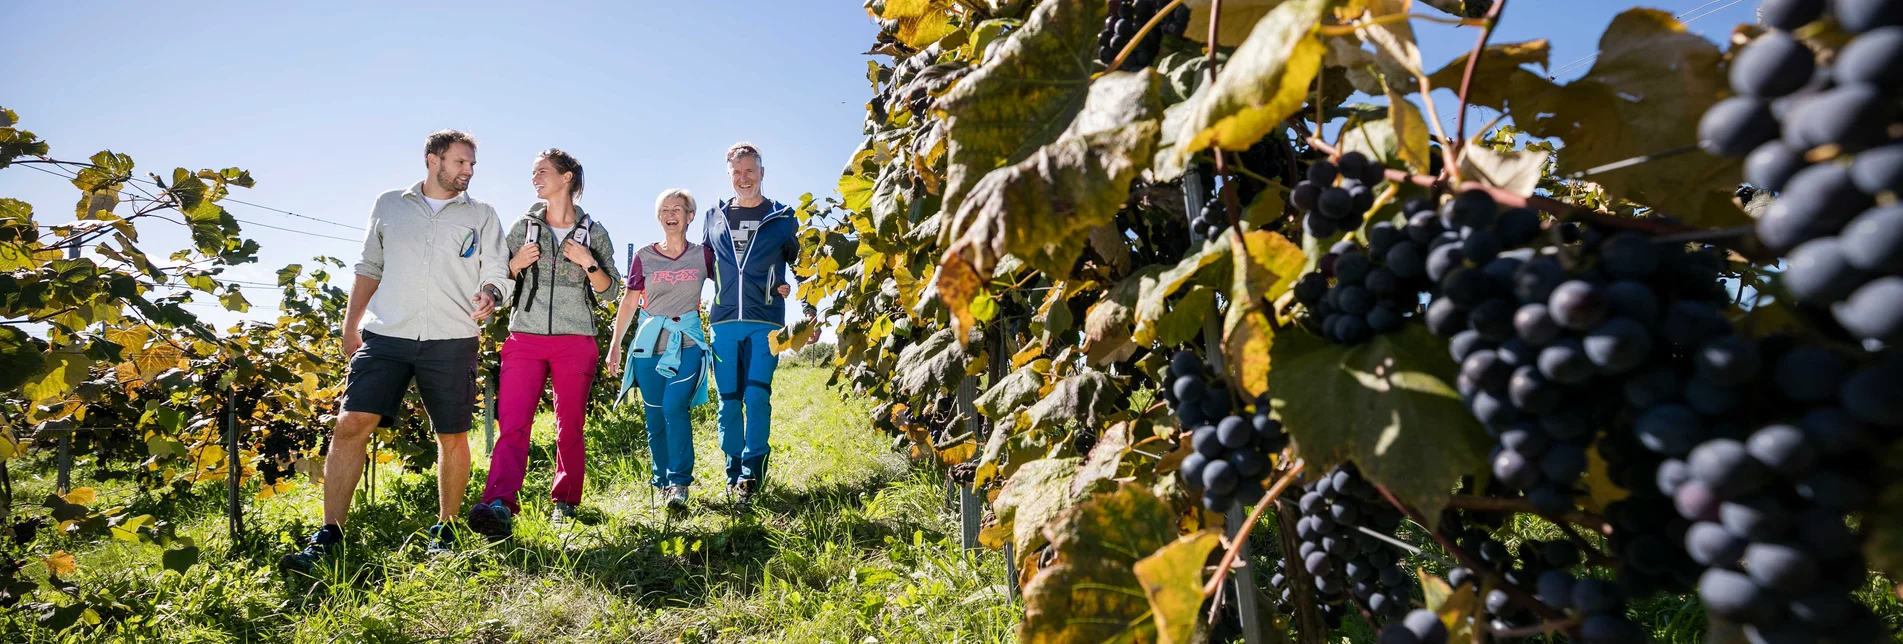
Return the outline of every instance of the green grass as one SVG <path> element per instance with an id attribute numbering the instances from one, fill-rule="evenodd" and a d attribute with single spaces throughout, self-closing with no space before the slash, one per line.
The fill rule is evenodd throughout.
<path id="1" fill-rule="evenodd" d="M 76 583 L 119 599 L 134 617 L 126 622 L 56 633 L 37 627 L 30 612 L 0 611 L 0 642 L 552 642 L 587 641 L 987 642 L 1008 640 L 1022 607 L 1008 598 L 1003 563 L 996 553 L 967 553 L 959 547 L 941 476 L 911 468 L 865 420 L 867 402 L 839 399 L 819 369 L 787 368 L 775 383 L 774 479 L 750 516 L 739 516 L 724 498 L 711 407 L 696 413 L 697 464 L 693 506 L 684 516 L 669 518 L 646 483 L 648 462 L 641 420 L 631 409 L 598 409 L 588 423 L 589 470 L 581 520 L 567 526 L 550 525 L 546 495 L 552 473 L 552 417 L 540 417 L 515 540 L 494 545 L 467 538 L 464 552 L 432 557 L 421 552 L 421 532 L 434 518 L 434 474 L 403 473 L 393 464 L 380 466 L 374 497 L 362 491 L 350 517 L 347 554 L 314 582 L 287 582 L 274 572 L 275 561 L 317 526 L 320 497 L 308 482 L 277 498 L 247 501 L 247 536 L 235 544 L 227 537 L 220 486 L 208 485 L 173 503 L 166 513 L 205 549 L 200 563 L 183 575 L 163 570 L 158 547 L 96 541 L 55 543 L 78 556 Z M 105 504 L 151 505 L 119 474 L 81 462 L 75 484 L 95 486 Z M 22 499 L 43 498 L 53 483 L 43 460 L 14 476 Z M 479 453 L 466 504 L 478 499 L 486 458 Z M 45 569 L 36 562 L 26 573 L 43 579 Z"/>

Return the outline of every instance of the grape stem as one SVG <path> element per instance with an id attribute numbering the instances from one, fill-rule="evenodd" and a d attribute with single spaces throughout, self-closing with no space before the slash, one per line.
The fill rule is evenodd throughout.
<path id="1" fill-rule="evenodd" d="M 1496 27 L 1507 0 L 1494 0 L 1483 20 L 1484 25 L 1466 62 L 1459 91 L 1459 105 L 1456 123 L 1456 138 L 1451 144 L 1457 148 L 1465 145 L 1465 129 L 1468 110 L 1470 89 L 1480 59 L 1484 53 L 1487 44 Z"/>
<path id="2" fill-rule="evenodd" d="M 1549 621 L 1523 627 L 1504 629 L 1497 629 L 1489 626 L 1484 630 L 1494 637 L 1507 640 L 1513 640 L 1565 630 L 1572 630 L 1581 626 L 1582 618 L 1576 616 L 1559 620 Z"/>
<path id="3" fill-rule="evenodd" d="M 1142 42 L 1145 38 L 1169 13 L 1182 4 L 1184 0 L 1172 0 L 1170 3 L 1157 10 L 1150 20 L 1145 23 L 1134 35 L 1119 53 L 1104 72 L 1099 72 L 1099 76 L 1119 69 L 1126 60 Z"/>
<path id="4" fill-rule="evenodd" d="M 1250 534 L 1262 515 L 1275 501 L 1284 490 L 1291 485 L 1296 477 L 1305 468 L 1305 461 L 1297 459 L 1268 490 L 1231 541 L 1230 546 L 1218 564 L 1216 572 L 1204 586 L 1202 594 L 1205 598 L 1215 596 L 1239 555 L 1242 545 L 1246 543 Z"/>
<path id="5" fill-rule="evenodd" d="M 1712 236 L 1711 230 L 1663 221 L 1622 217 L 1595 211 L 1538 195 L 1521 195 L 1499 188 L 1472 181 L 1457 183 L 1426 175 L 1415 175 L 1402 170 L 1389 168 L 1384 175 L 1387 180 L 1396 183 L 1407 183 L 1426 188 L 1449 187 L 1461 190 L 1482 190 L 1502 206 L 1509 208 L 1531 208 L 1551 214 L 1564 221 L 1577 222 L 1610 229 L 1632 231 L 1655 237 L 1687 235 Z M 1752 262 L 1766 261 L 1775 257 L 1761 248 L 1747 244 L 1734 244 L 1728 248 L 1740 256 Z M 1312 148 L 1332 158 L 1339 158 L 1339 150 L 1316 137 L 1310 137 L 1308 141 Z"/>
<path id="6" fill-rule="evenodd" d="M 1565 619 L 1562 614 L 1538 600 L 1524 590 L 1510 583 L 1496 572 L 1479 561 L 1436 530 L 1429 528 L 1428 532 L 1442 548 L 1454 556 L 1461 565 L 1474 573 L 1490 578 L 1495 582 L 1495 586 L 1504 592 L 1515 602 L 1527 607 L 1544 620 L 1557 621 Z M 1426 518 L 1417 510 L 1402 502 L 1383 485 L 1376 483 L 1375 487 L 1389 503 L 1404 513 L 1409 519 L 1426 528 L 1428 524 Z M 1571 633 L 1575 640 L 1582 639 L 1574 628 Z"/>
<path id="7" fill-rule="evenodd" d="M 1456 495 L 1449 499 L 1448 507 L 1459 509 L 1482 511 L 1498 511 L 1537 514 L 1557 524 L 1564 522 L 1584 526 L 1602 534 L 1611 534 L 1611 527 L 1603 517 L 1581 511 L 1570 512 L 1556 517 L 1549 516 L 1539 512 L 1528 499 L 1520 498 L 1503 498 L 1462 495 Z"/>

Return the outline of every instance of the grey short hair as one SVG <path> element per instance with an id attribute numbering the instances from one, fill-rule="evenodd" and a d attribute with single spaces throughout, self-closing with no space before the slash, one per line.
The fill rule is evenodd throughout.
<path id="1" fill-rule="evenodd" d="M 751 157 L 755 159 L 757 163 L 764 167 L 763 159 L 757 147 L 748 142 L 738 142 L 731 146 L 726 153 L 726 161 L 730 164 L 742 158 Z"/>
<path id="2" fill-rule="evenodd" d="M 670 188 L 661 192 L 655 203 L 657 216 L 667 200 L 678 197 L 684 201 L 687 212 L 690 216 L 697 214 L 697 205 L 695 199 L 687 189 Z"/>

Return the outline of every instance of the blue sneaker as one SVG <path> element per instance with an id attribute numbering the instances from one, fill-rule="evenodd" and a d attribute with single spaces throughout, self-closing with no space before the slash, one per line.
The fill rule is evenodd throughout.
<path id="1" fill-rule="evenodd" d="M 472 531 L 495 540 L 503 540 L 512 536 L 512 512 L 500 498 L 487 503 L 479 504 L 471 508 L 466 519 Z"/>
<path id="2" fill-rule="evenodd" d="M 454 534 L 452 528 L 446 523 L 437 523 L 427 530 L 430 539 L 425 551 L 430 554 L 442 554 L 454 551 Z"/>
<path id="3" fill-rule="evenodd" d="M 279 560 L 279 571 L 285 574 L 299 574 L 308 575 L 325 561 L 342 549 L 342 530 L 337 524 L 327 524 L 311 536 L 308 545 L 299 552 L 286 555 Z"/>

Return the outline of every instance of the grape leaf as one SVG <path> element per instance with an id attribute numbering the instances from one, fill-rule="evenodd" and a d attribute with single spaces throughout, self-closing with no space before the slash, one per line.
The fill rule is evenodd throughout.
<path id="1" fill-rule="evenodd" d="M 956 386 L 957 381 L 965 376 L 966 353 L 955 337 L 953 328 L 944 328 L 922 341 L 910 344 L 899 353 L 898 362 L 902 367 L 898 380 L 898 390 L 908 396 L 917 395 L 931 388 L 948 388 Z"/>
<path id="2" fill-rule="evenodd" d="M 1532 195 L 1539 181 L 1548 155 L 1537 150 L 1527 149 L 1501 152 L 1480 143 L 1477 139 L 1462 147 L 1459 160 L 1460 172 L 1464 178 L 1503 189 L 1521 196 Z"/>
<path id="3" fill-rule="evenodd" d="M 1436 613 L 1448 630 L 1447 641 L 1454 642 L 1468 641 L 1471 637 L 1472 619 L 1480 613 L 1482 606 L 1479 594 L 1472 584 L 1464 584 L 1457 588 L 1452 587 L 1446 580 L 1428 573 L 1425 569 L 1417 569 L 1416 573 L 1423 592 L 1423 603 L 1427 609 Z"/>
<path id="4" fill-rule="evenodd" d="M 1063 512 L 1056 522 L 1047 529 L 1055 556 L 1051 564 L 1039 570 L 1024 589 L 1025 614 L 1017 632 L 1019 640 L 1028 643 L 1053 642 L 1101 642 L 1117 639 L 1147 641 L 1153 629 L 1149 600 L 1132 567 L 1141 559 L 1175 541 L 1177 532 L 1168 505 L 1142 486 L 1126 482 L 1113 491 L 1097 494 Z"/>
<path id="5" fill-rule="evenodd" d="M 1729 92 L 1718 48 L 1661 10 L 1631 9 L 1617 16 L 1600 39 L 1598 56 L 1589 74 L 1556 90 L 1522 101 L 1514 111 L 1516 124 L 1534 137 L 1554 137 L 1566 142 L 1555 172 L 1567 174 L 1622 160 L 1695 144 L 1697 127 L 1705 110 Z M 1695 152 L 1592 175 L 1608 192 L 1660 210 L 1692 226 L 1735 226 L 1751 223 L 1733 202 L 1733 192 L 1741 180 L 1740 161 Z"/>
<path id="6" fill-rule="evenodd" d="M 199 549 L 194 545 L 187 545 L 183 547 L 164 551 L 162 558 L 162 566 L 167 570 L 173 571 L 182 575 L 198 562 L 199 556 Z"/>
<path id="7" fill-rule="evenodd" d="M 1073 479 L 1070 490 L 1072 494 L 1081 494 L 1090 489 L 1098 481 L 1116 478 L 1122 460 L 1130 451 L 1132 443 L 1131 429 L 1127 421 L 1115 423 L 1103 430 Z"/>
<path id="8" fill-rule="evenodd" d="M 921 49 L 957 30 L 951 23 L 950 3 L 939 0 L 886 0 L 880 18 L 897 21 L 897 30 L 893 35 L 900 42 L 915 49 Z"/>
<path id="9" fill-rule="evenodd" d="M 1168 299 L 1185 286 L 1194 283 L 1213 288 L 1226 290 L 1229 286 L 1228 280 L 1232 271 L 1231 256 L 1233 247 L 1229 239 L 1234 233 L 1230 229 L 1217 239 L 1205 241 L 1201 249 L 1151 277 L 1143 276 L 1139 282 L 1140 295 L 1136 301 L 1133 319 L 1135 327 L 1129 338 L 1140 345 L 1148 345 L 1156 339 L 1156 324 L 1169 310 Z"/>
<path id="10" fill-rule="evenodd" d="M 1235 150 L 1246 149 L 1303 106 L 1309 83 L 1319 71 L 1325 48 L 1313 32 L 1328 2 L 1324 0 L 1287 0 L 1255 23 L 1248 38 L 1241 43 L 1223 66 L 1214 83 L 1199 91 L 1194 111 L 1175 137 L 1177 162 L 1200 150 L 1213 146 Z"/>
<path id="11" fill-rule="evenodd" d="M 1027 415 L 1031 427 L 1042 427 L 1058 425 L 1068 421 L 1077 421 L 1088 427 L 1097 427 L 1118 390 L 1105 373 L 1094 371 L 1083 371 L 1056 384 L 1051 391 L 1028 410 Z"/>
<path id="12" fill-rule="evenodd" d="M 1543 69 L 1548 67 L 1549 43 L 1543 39 L 1525 42 L 1497 44 L 1487 47 L 1476 67 L 1468 95 L 1469 106 L 1484 106 L 1500 111 L 1507 111 L 1513 98 L 1525 99 L 1556 88 L 1544 75 L 1524 68 L 1528 64 L 1536 64 Z M 1463 54 L 1429 76 L 1428 80 L 1433 87 L 1458 91 L 1468 58 L 1467 54 Z"/>
<path id="13" fill-rule="evenodd" d="M 36 404 L 43 404 L 65 396 L 85 380 L 89 368 L 93 361 L 79 352 L 67 350 L 44 353 L 44 371 L 28 376 L 28 382 L 21 392 L 30 401 Z"/>
<path id="14" fill-rule="evenodd" d="M 1085 246 L 1089 230 L 1110 222 L 1128 197 L 1129 183 L 1149 164 L 1157 132 L 1156 116 L 1160 116 L 1159 77 L 1147 69 L 1139 73 L 1112 73 L 1091 84 L 1086 105 L 1056 142 L 1037 149 L 1029 158 L 985 174 L 953 212 L 949 195 L 945 207 L 956 214 L 940 235 L 941 244 L 948 248 L 942 259 L 937 294 L 954 313 L 954 327 L 968 327 L 970 314 L 963 311 L 1001 260 L 1008 254 L 1049 275 L 1066 275 Z"/>
<path id="15" fill-rule="evenodd" d="M 1133 571 L 1148 598 L 1161 643 L 1166 644 L 1189 644 L 1195 629 L 1195 622 L 1203 601 L 1202 591 L 1204 583 L 1202 571 L 1212 551 L 1221 545 L 1221 534 L 1213 530 L 1204 530 L 1181 537 L 1134 564 Z"/>
<path id="16" fill-rule="evenodd" d="M 1029 364 L 1015 370 L 994 384 L 975 400 L 975 406 L 987 418 L 998 419 L 1025 405 L 1035 402 L 1042 383 L 1042 376 Z"/>
<path id="17" fill-rule="evenodd" d="M 1167 267 L 1157 264 L 1146 266 L 1115 284 L 1096 302 L 1087 309 L 1084 321 L 1084 347 L 1095 363 L 1100 364 L 1120 354 L 1126 356 L 1136 349 L 1132 328 L 1136 323 L 1136 309 L 1145 289 Z M 1054 308 L 1063 308 L 1060 304 Z"/>
<path id="18" fill-rule="evenodd" d="M 1068 489 L 1082 459 L 1072 457 L 1035 460 L 1024 464 L 1012 473 L 991 505 L 1001 525 L 1007 527 L 1018 553 L 1028 553 L 1043 545 L 1046 538 L 1041 528 L 1073 503 Z"/>
<path id="19" fill-rule="evenodd" d="M 0 391 L 12 391 L 40 373 L 47 366 L 41 345 L 26 333 L 10 325 L 0 325 Z"/>
<path id="20" fill-rule="evenodd" d="M 1108 11 L 1102 0 L 1051 0 L 1038 4 L 1026 24 L 993 48 L 992 57 L 937 100 L 937 109 L 943 111 L 948 134 L 947 169 L 943 211 L 954 214 L 981 177 L 994 169 L 1030 158 L 1041 146 L 1056 140 L 1077 113 L 1082 111 L 1094 69 L 1098 33 Z"/>
<path id="21" fill-rule="evenodd" d="M 1274 407 L 1310 468 L 1324 468 L 1352 459 L 1369 479 L 1388 488 L 1398 499 L 1418 509 L 1430 522 L 1435 522 L 1461 475 L 1480 473 L 1490 442 L 1450 384 L 1454 377 L 1452 362 L 1445 358 L 1445 344 L 1419 325 L 1407 325 L 1401 333 L 1380 335 L 1365 344 L 1350 347 L 1336 345 L 1307 332 L 1285 332 L 1274 337 L 1270 358 L 1275 366 L 1268 375 Z"/>
<path id="22" fill-rule="evenodd" d="M 1222 17 L 1218 35 L 1218 44 L 1223 47 L 1234 47 L 1245 41 L 1249 36 L 1253 27 L 1276 7 L 1282 4 L 1284 0 L 1225 0 L 1222 4 Z M 1198 43 L 1208 44 L 1212 0 L 1185 0 L 1184 4 L 1192 8 L 1191 18 L 1184 32 L 1184 37 Z"/>
<path id="23" fill-rule="evenodd" d="M 1152 325 L 1157 341 L 1164 346 L 1178 346 L 1191 340 L 1203 330 L 1205 321 L 1214 309 L 1214 290 L 1197 285 L 1171 306 L 1170 311 Z"/>

